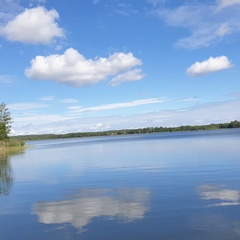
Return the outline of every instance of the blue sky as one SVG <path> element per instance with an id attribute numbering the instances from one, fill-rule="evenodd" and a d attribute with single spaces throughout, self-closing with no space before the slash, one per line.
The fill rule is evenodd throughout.
<path id="1" fill-rule="evenodd" d="M 94 131 L 102 131 L 114 129 L 137 128 L 163 126 L 198 125 L 240 120 L 240 59 L 239 55 L 240 31 L 240 0 L 196 0 L 192 1 L 158 0 L 73 0 L 69 1 L 47 0 L 0 0 L 0 101 L 6 103 L 13 119 L 12 135 L 27 134 L 60 133 Z"/>

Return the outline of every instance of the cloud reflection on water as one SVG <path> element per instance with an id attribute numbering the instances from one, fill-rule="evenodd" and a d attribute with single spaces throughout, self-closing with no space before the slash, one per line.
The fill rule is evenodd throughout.
<path id="1" fill-rule="evenodd" d="M 225 206 L 240 205 L 240 191 L 237 190 L 225 189 L 219 186 L 209 185 L 203 185 L 199 187 L 199 194 L 204 200 L 215 201 L 213 202 L 217 201 L 217 203 L 213 203 L 208 206 Z"/>
<path id="2" fill-rule="evenodd" d="M 81 229 L 88 224 L 89 224 L 92 219 L 98 217 L 106 217 L 109 219 L 113 219 L 117 218 L 127 222 L 135 221 L 144 218 L 144 214 L 149 210 L 148 204 L 150 195 L 148 190 L 143 188 L 127 189 L 123 188 L 121 189 L 89 189 L 79 190 L 77 193 L 66 196 L 66 200 L 49 202 L 38 203 L 34 204 L 32 213 L 38 215 L 40 222 L 47 224 L 56 224 L 71 223 L 75 228 Z"/>

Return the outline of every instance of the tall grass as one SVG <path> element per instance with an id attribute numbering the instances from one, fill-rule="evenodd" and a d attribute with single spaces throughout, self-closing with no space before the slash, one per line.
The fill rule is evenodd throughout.
<path id="1" fill-rule="evenodd" d="M 12 139 L 8 139 L 10 140 L 2 141 L 1 139 L 0 144 L 0 152 L 9 151 L 19 150 L 23 150 L 25 147 L 25 142 L 22 140 Z"/>

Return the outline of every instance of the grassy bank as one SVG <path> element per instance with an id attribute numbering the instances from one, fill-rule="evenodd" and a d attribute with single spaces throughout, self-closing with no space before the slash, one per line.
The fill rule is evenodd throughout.
<path id="1" fill-rule="evenodd" d="M 8 139 L 10 140 L 0 141 L 0 152 L 11 151 L 15 152 L 13 151 L 21 150 L 25 149 L 25 142 L 23 140 L 13 139 Z"/>

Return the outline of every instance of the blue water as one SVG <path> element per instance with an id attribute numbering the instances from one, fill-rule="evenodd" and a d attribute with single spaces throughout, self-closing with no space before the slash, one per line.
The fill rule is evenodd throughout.
<path id="1" fill-rule="evenodd" d="M 0 240 L 42 239 L 46 240 L 79 239 L 99 239 L 104 240 L 117 239 L 175 239 L 212 239 L 240 239 L 240 128 L 229 130 L 163 133 L 100 137 L 48 140 L 44 141 L 31 141 L 27 143 L 30 147 L 20 154 L 2 157 L 0 168 Z"/>

